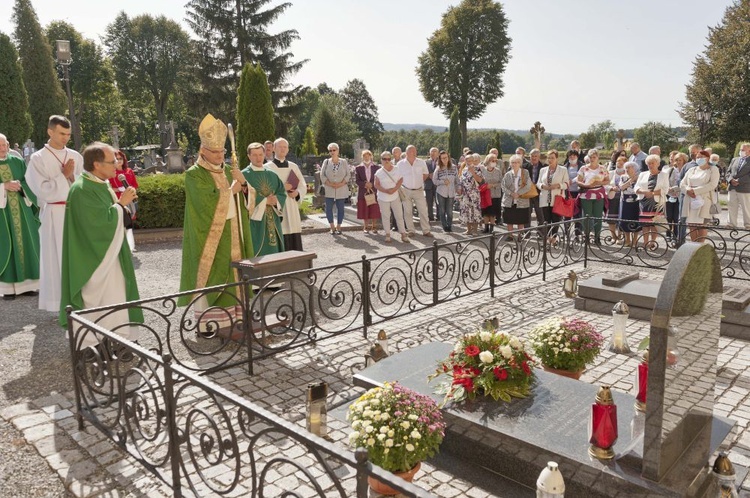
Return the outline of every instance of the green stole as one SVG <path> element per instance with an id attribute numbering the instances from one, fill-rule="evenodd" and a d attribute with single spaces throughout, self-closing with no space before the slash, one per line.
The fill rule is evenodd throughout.
<path id="1" fill-rule="evenodd" d="M 67 327 L 67 317 L 65 309 L 69 304 L 76 310 L 84 309 L 82 290 L 100 264 L 112 243 L 118 224 L 123 222 L 117 212 L 121 209 L 116 203 L 116 197 L 108 182 L 103 183 L 92 178 L 87 171 L 71 185 L 67 200 L 63 233 L 62 266 L 62 283 L 59 322 L 63 327 Z M 126 283 L 126 298 L 128 302 L 139 300 L 139 294 L 129 246 L 123 237 L 119 254 L 119 261 Z M 144 319 L 142 309 L 130 308 L 128 312 L 131 323 L 143 323 Z"/>
<path id="2" fill-rule="evenodd" d="M 272 254 L 284 251 L 284 243 L 280 217 L 272 206 L 266 205 L 264 217 L 260 221 L 250 219 L 250 229 L 257 256 Z M 279 209 L 282 213 L 286 199 L 286 190 L 278 175 L 274 172 L 264 167 L 260 169 L 250 165 L 241 172 L 249 184 L 255 189 L 254 203 L 251 194 L 249 208 L 251 212 L 268 196 L 275 195 L 279 202 Z"/>
<path id="3" fill-rule="evenodd" d="M 39 234 L 40 222 L 37 215 L 37 199 L 26 183 L 25 176 L 26 165 L 23 160 L 9 154 L 6 159 L 0 160 L 0 182 L 15 180 L 20 181 L 24 196 L 32 202 L 32 207 L 28 206 L 20 192 L 5 191 L 7 203 L 5 208 L 0 210 L 0 281 L 7 283 L 20 283 L 26 280 L 39 280 L 39 257 L 40 253 Z"/>
<path id="4" fill-rule="evenodd" d="M 188 169 L 185 175 L 185 194 L 186 194 L 180 287 L 181 292 L 210 286 L 230 284 L 238 281 L 236 273 L 231 267 L 232 261 L 253 257 L 252 240 L 247 230 L 249 223 L 247 208 L 236 203 L 238 196 L 232 195 L 229 189 L 232 181 L 231 169 L 229 165 L 216 166 L 205 162 L 201 158 L 197 164 Z M 233 289 L 222 293 L 213 293 L 206 295 L 209 306 L 229 307 L 240 304 Z M 178 305 L 183 306 L 188 305 L 195 295 L 187 295 L 178 298 Z M 230 202 L 235 203 L 236 215 L 233 219 L 226 220 Z"/>

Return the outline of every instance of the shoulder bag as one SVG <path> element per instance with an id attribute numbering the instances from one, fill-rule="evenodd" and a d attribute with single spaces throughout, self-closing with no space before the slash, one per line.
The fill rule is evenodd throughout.
<path id="1" fill-rule="evenodd" d="M 403 186 L 400 186 L 398 190 L 399 197 L 401 201 L 405 201 L 406 199 L 406 195 L 404 191 L 403 190 Z M 394 182 L 394 185 L 398 184 L 397 183 L 389 173 L 388 171 L 383 168 L 384 173 Z"/>
<path id="2" fill-rule="evenodd" d="M 564 190 L 562 195 L 556 196 L 553 205 L 552 212 L 557 215 L 566 218 L 572 218 L 574 213 L 575 205 L 575 200 L 569 197 L 568 198 L 567 190 Z"/>
<path id="3" fill-rule="evenodd" d="M 531 188 L 526 193 L 519 195 L 519 198 L 524 199 L 531 199 L 539 195 L 536 185 L 533 183 L 531 183 Z M 527 183 L 530 178 L 528 178 L 528 172 L 524 169 L 522 173 L 523 182 L 520 186 L 525 187 Z"/>

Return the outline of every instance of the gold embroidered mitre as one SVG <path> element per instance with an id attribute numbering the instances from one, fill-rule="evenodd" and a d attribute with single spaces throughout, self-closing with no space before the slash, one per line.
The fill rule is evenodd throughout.
<path id="1" fill-rule="evenodd" d="M 204 118 L 200 124 L 198 133 L 201 140 L 201 146 L 217 151 L 224 149 L 225 143 L 227 138 L 228 130 L 227 126 L 220 120 L 215 118 L 209 113 Z"/>

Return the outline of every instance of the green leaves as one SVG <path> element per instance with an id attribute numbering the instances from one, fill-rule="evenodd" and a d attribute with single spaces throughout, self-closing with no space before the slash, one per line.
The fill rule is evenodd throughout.
<path id="1" fill-rule="evenodd" d="M 243 69 L 237 96 L 237 111 L 236 115 L 238 156 L 241 168 L 246 167 L 249 162 L 246 151 L 248 145 L 253 142 L 262 142 L 275 139 L 274 113 L 268 81 L 262 67 L 258 63 L 254 66 L 247 63 Z"/>
<path id="2" fill-rule="evenodd" d="M 18 54 L 11 41 L 7 35 L 0 33 L 0 86 L 3 90 L 0 94 L 0 132 L 6 135 L 11 147 L 16 143 L 23 144 L 29 138 L 32 127 L 31 117 L 28 111 L 28 97 L 22 77 L 22 70 L 18 60 Z"/>

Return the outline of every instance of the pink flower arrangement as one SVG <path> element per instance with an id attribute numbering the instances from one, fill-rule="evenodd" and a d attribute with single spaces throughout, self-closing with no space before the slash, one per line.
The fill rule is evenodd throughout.
<path id="1" fill-rule="evenodd" d="M 581 371 L 599 355 L 604 341 L 603 336 L 589 323 L 580 319 L 566 319 L 559 317 L 545 321 L 530 332 L 531 345 L 535 354 L 542 364 L 548 367 L 575 372 Z"/>

